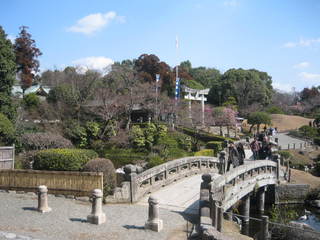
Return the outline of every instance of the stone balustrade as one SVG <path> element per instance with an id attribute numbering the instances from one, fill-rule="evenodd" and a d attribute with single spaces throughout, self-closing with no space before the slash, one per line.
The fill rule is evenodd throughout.
<path id="1" fill-rule="evenodd" d="M 258 191 L 258 196 L 261 204 L 264 204 L 264 194 L 266 186 L 278 184 L 280 180 L 280 159 L 275 157 L 275 161 L 267 160 L 258 160 L 232 169 L 223 175 L 212 181 L 209 174 L 204 174 L 202 178 L 203 180 L 200 192 L 200 207 L 199 211 L 200 223 L 200 230 L 203 231 L 207 234 L 209 232 L 217 234 L 223 228 L 222 221 L 223 212 L 225 212 L 240 199 L 244 199 L 244 216 L 249 217 L 250 201 L 250 194 L 255 191 Z M 263 212 L 264 206 L 258 206 Z"/>
<path id="2" fill-rule="evenodd" d="M 124 167 L 125 175 L 125 180 L 122 184 L 121 188 L 116 189 L 113 196 L 108 196 L 106 200 L 108 202 L 135 202 L 147 194 L 155 191 L 162 187 L 178 180 L 195 174 L 211 172 L 218 172 L 220 166 L 219 159 L 215 157 L 205 157 L 200 156 L 196 157 L 187 157 L 174 160 L 168 162 L 147 170 L 145 171 L 141 171 L 142 169 L 133 165 L 128 165 Z"/>

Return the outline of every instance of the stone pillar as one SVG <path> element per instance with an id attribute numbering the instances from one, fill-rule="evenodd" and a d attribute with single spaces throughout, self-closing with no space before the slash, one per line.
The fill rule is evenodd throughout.
<path id="1" fill-rule="evenodd" d="M 291 182 L 291 169 L 289 168 L 288 181 L 289 182 Z"/>
<path id="2" fill-rule="evenodd" d="M 217 211 L 217 230 L 220 232 L 222 232 L 223 226 L 223 212 L 222 203 L 217 201 L 216 203 L 218 208 Z"/>
<path id="3" fill-rule="evenodd" d="M 290 148 L 290 144 L 288 144 L 288 151 Z"/>
<path id="4" fill-rule="evenodd" d="M 48 208 L 48 190 L 46 186 L 44 185 L 40 185 L 38 188 L 38 206 L 37 210 L 42 213 L 49 212 L 52 210 L 49 206 Z"/>
<path id="5" fill-rule="evenodd" d="M 303 147 L 303 144 L 301 142 L 300 144 L 300 149 L 304 148 Z"/>
<path id="6" fill-rule="evenodd" d="M 275 160 L 277 164 L 277 180 L 280 181 L 280 177 L 281 165 L 281 161 L 280 163 L 281 159 L 281 158 L 279 154 L 275 155 L 274 161 Z"/>
<path id="7" fill-rule="evenodd" d="M 130 183 L 130 198 L 132 203 L 137 201 L 138 199 L 137 193 L 138 189 L 138 186 L 136 181 L 137 173 L 137 167 L 133 165 L 129 164 L 124 167 L 125 177 L 126 181 L 129 181 Z M 151 179 L 150 181 L 152 181 Z M 152 184 L 151 182 L 150 184 Z"/>
<path id="8" fill-rule="evenodd" d="M 219 174 L 221 174 L 221 175 L 225 173 L 225 167 L 226 157 L 226 153 L 227 152 L 223 151 L 221 153 L 220 151 L 219 158 Z"/>
<path id="9" fill-rule="evenodd" d="M 92 192 L 92 200 L 93 198 L 92 205 L 92 209 L 91 214 L 87 216 L 87 220 L 89 223 L 96 224 L 98 225 L 104 223 L 106 220 L 106 216 L 104 212 L 103 214 L 102 207 L 102 200 L 103 194 L 101 190 L 99 189 L 94 189 Z"/>
<path id="10" fill-rule="evenodd" d="M 264 214 L 265 199 L 265 195 L 266 187 L 261 187 L 258 191 L 257 199 L 258 205 L 258 210 L 259 214 L 262 214 L 260 215 Z"/>
<path id="11" fill-rule="evenodd" d="M 243 222 L 248 223 L 250 219 L 249 220 L 250 214 L 250 194 L 247 194 L 247 195 L 243 197 L 242 201 L 243 201 L 242 207 L 242 211 L 241 215 L 243 215 Z"/>
<path id="12" fill-rule="evenodd" d="M 155 197 L 151 196 L 150 196 L 148 200 L 149 205 L 148 218 L 148 219 L 145 225 L 145 229 L 148 229 L 153 231 L 160 232 L 163 228 L 163 222 L 160 218 L 159 220 L 159 203 L 157 199 Z"/>
<path id="13" fill-rule="evenodd" d="M 259 236 L 259 240 L 268 240 L 270 239 L 270 235 L 268 231 L 269 225 L 269 221 L 268 223 L 269 217 L 267 216 L 262 216 L 261 229 Z"/>
<path id="14" fill-rule="evenodd" d="M 296 147 L 296 144 L 294 142 L 293 144 L 293 149 L 297 148 Z"/>

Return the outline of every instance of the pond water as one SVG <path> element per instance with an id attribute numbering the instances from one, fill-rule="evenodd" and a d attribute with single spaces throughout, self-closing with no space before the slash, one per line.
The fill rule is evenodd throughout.
<path id="1" fill-rule="evenodd" d="M 278 221 L 288 222 L 293 221 L 307 224 L 315 230 L 320 232 L 320 209 L 308 207 L 301 205 L 278 205 L 275 210 L 269 206 L 266 210 L 265 215 L 269 215 L 269 221 L 274 222 L 280 222 Z M 260 221 L 250 220 L 249 226 L 244 226 L 241 233 L 254 237 L 260 230 Z M 308 217 L 304 220 L 298 220 L 301 216 L 305 215 L 305 210 L 309 211 Z M 260 219 L 260 217 L 257 213 L 253 212 L 249 214 L 251 217 Z M 277 221 L 271 219 L 276 215 Z M 269 227 L 272 228 L 272 224 L 270 224 Z M 273 239 L 279 239 L 278 237 Z"/>
<path id="2" fill-rule="evenodd" d="M 315 230 L 320 232 L 320 209 L 314 208 L 308 208 L 307 206 L 306 210 L 310 211 L 311 213 L 307 218 L 306 220 L 297 220 L 297 222 L 305 223 L 306 224 L 310 226 Z M 302 214 L 301 217 L 303 214 L 302 212 Z"/>

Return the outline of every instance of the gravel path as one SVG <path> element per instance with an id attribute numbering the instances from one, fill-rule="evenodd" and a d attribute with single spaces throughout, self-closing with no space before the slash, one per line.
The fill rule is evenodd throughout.
<path id="1" fill-rule="evenodd" d="M 91 212 L 91 204 L 87 202 L 82 202 L 74 200 L 56 197 L 49 195 L 49 206 L 53 209 L 52 212 L 42 214 L 34 210 L 37 205 L 37 196 L 29 194 L 21 194 L 0 192 L 0 204 L 1 208 L 0 215 L 0 239 L 26 239 L 33 240 L 37 239 L 50 240 L 66 240 L 64 239 L 79 240 L 96 239 L 121 240 L 132 239 L 136 240 L 177 239 L 186 239 L 187 233 L 183 232 L 186 228 L 187 222 L 182 215 L 174 211 L 164 209 L 160 209 L 160 217 L 164 223 L 164 230 L 160 233 L 144 230 L 144 225 L 148 215 L 148 206 L 122 204 L 104 205 L 103 210 L 106 214 L 106 223 L 98 226 L 86 222 L 86 216 Z"/>

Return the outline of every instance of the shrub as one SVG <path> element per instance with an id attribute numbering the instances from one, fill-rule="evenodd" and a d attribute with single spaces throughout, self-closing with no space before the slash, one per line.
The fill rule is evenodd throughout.
<path id="1" fill-rule="evenodd" d="M 72 148 L 73 146 L 70 140 L 67 139 L 57 134 L 55 134 L 46 132 L 44 133 L 27 133 L 22 135 L 21 138 L 21 143 L 25 150 L 29 151 L 30 150 L 39 150 L 55 148 Z"/>
<path id="2" fill-rule="evenodd" d="M 131 149 L 123 149 L 116 148 L 112 149 L 109 149 L 105 151 L 105 157 L 111 160 L 114 164 L 116 168 L 121 167 L 127 164 L 133 164 L 137 162 L 146 160 L 147 156 L 147 154 L 143 152 L 137 152 Z"/>
<path id="3" fill-rule="evenodd" d="M 225 143 L 218 141 L 211 141 L 207 143 L 206 146 L 207 149 L 213 149 L 215 154 L 216 154 L 223 150 L 223 144 Z"/>
<path id="4" fill-rule="evenodd" d="M 299 132 L 301 135 L 301 136 L 309 138 L 313 138 L 318 136 L 318 133 L 317 128 L 311 127 L 307 125 L 305 125 L 299 128 Z"/>
<path id="5" fill-rule="evenodd" d="M 97 153 L 92 150 L 80 149 L 49 149 L 45 150 L 41 150 L 35 154 L 34 159 L 33 168 L 37 170 L 46 170 L 67 171 L 77 171 L 81 170 L 86 163 L 92 159 L 98 157 Z"/>
<path id="6" fill-rule="evenodd" d="M 190 155 L 191 154 L 187 152 L 182 149 L 176 148 L 169 148 L 168 154 L 166 159 L 169 160 L 171 160 L 179 158 L 186 157 Z"/>
<path id="7" fill-rule="evenodd" d="M 10 121 L 4 114 L 0 113 L 0 144 L 3 145 L 11 144 L 14 142 L 15 136 L 15 129 L 13 125 Z"/>
<path id="8" fill-rule="evenodd" d="M 266 111 L 267 113 L 272 114 L 284 114 L 283 110 L 279 107 L 277 106 L 272 106 L 266 109 Z"/>
<path id="9" fill-rule="evenodd" d="M 130 136 L 129 140 L 130 140 L 132 146 L 139 149 L 144 148 L 144 147 L 150 150 L 153 145 L 157 144 L 159 138 L 164 137 L 167 135 L 167 127 L 164 125 L 156 125 L 153 123 L 147 123 L 145 124 L 137 124 L 133 125 L 130 132 Z"/>
<path id="10" fill-rule="evenodd" d="M 212 149 L 205 149 L 201 150 L 197 152 L 194 153 L 194 156 L 214 156 L 214 150 Z"/>
<path id="11" fill-rule="evenodd" d="M 226 140 L 233 140 L 230 138 L 228 138 L 212 134 L 204 132 L 201 131 L 197 132 L 193 129 L 188 128 L 184 127 L 177 127 L 177 130 L 181 131 L 186 134 L 192 137 L 195 137 L 204 142 L 215 141 L 222 141 L 222 142 Z"/>
<path id="12" fill-rule="evenodd" d="M 154 156 L 149 157 L 147 167 L 150 168 L 160 165 L 166 162 L 161 158 L 161 157 L 157 155 L 152 155 Z"/>
<path id="13" fill-rule="evenodd" d="M 105 197 L 109 194 L 112 194 L 113 190 L 116 186 L 116 175 L 115 168 L 111 160 L 103 158 L 95 158 L 86 163 L 83 168 L 83 171 L 94 172 L 103 172 L 103 183 L 104 187 L 103 191 Z"/>
<path id="14" fill-rule="evenodd" d="M 278 154 L 280 154 L 281 158 L 286 159 L 286 160 L 291 158 L 292 157 L 294 156 L 288 151 L 283 151 L 285 150 L 281 151 L 278 151 Z"/>
<path id="15" fill-rule="evenodd" d="M 27 108 L 34 108 L 39 106 L 40 104 L 40 100 L 38 96 L 34 93 L 30 93 L 28 94 L 23 97 L 23 105 Z"/>
<path id="16" fill-rule="evenodd" d="M 73 143 L 79 147 L 83 148 L 87 146 L 88 144 L 87 133 L 86 129 L 76 122 L 71 121 L 71 122 L 66 123 L 67 126 L 64 131 L 67 138 L 71 140 Z"/>

